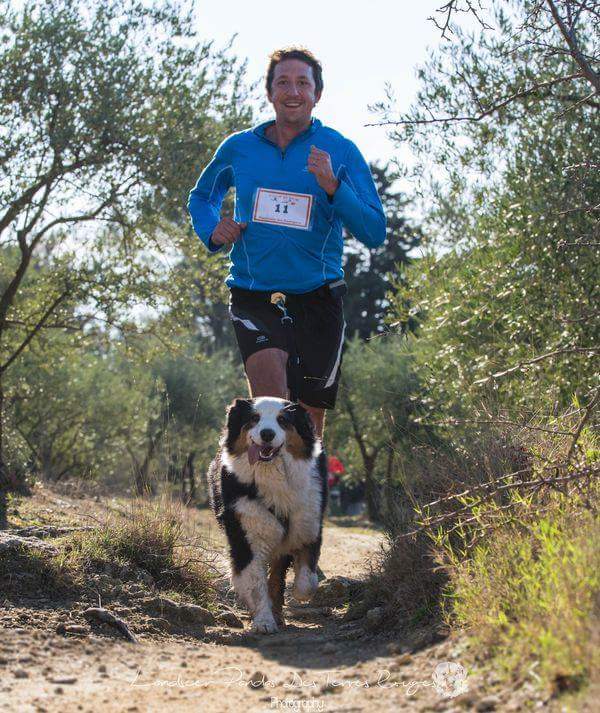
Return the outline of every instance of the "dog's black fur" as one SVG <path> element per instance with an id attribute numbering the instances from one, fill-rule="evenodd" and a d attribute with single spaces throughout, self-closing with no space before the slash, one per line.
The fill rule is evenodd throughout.
<path id="1" fill-rule="evenodd" d="M 208 481 L 211 506 L 228 539 L 233 580 L 241 596 L 256 614 L 257 604 L 249 603 L 243 577 L 259 577 L 262 565 L 269 567 L 268 589 L 273 615 L 278 624 L 282 623 L 281 611 L 286 572 L 293 561 L 297 577 L 310 582 L 309 588 L 316 589 L 316 570 L 321 547 L 322 523 L 327 497 L 327 465 L 326 456 L 317 440 L 311 418 L 301 405 L 275 399 L 236 399 L 229 408 L 220 450 L 208 470 Z M 282 441 L 279 470 L 268 470 L 274 467 L 271 463 L 260 463 L 258 472 L 249 465 L 249 456 L 243 450 L 248 441 L 254 443 L 254 436 L 247 433 L 255 434 L 275 431 Z M 261 527 L 270 532 L 273 528 L 273 519 L 279 524 L 270 555 L 266 557 L 253 550 L 252 543 L 263 536 Z M 300 514 L 305 520 L 315 517 L 310 537 L 299 531 Z M 308 483 L 309 488 L 303 492 L 282 492 L 282 488 L 295 488 L 300 481 Z M 251 502 L 253 517 L 244 519 L 244 509 Z M 294 478 L 282 481 L 282 472 L 288 473 L 291 468 L 295 474 Z M 277 488 L 270 490 L 271 472 L 273 479 L 279 478 Z M 259 623 L 257 631 L 271 631 L 275 629 Z M 285 508 L 290 501 L 299 504 L 290 511 Z M 267 416 L 260 409 L 270 409 Z M 242 474 L 234 472 L 236 468 L 235 463 Z M 247 531 L 252 526 L 257 531 Z M 264 421 L 265 429 L 259 430 Z"/>

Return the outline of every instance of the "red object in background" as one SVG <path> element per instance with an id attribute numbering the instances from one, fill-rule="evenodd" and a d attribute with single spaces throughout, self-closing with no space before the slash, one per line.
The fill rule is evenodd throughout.
<path id="1" fill-rule="evenodd" d="M 328 456 L 328 473 L 336 475 L 342 474 L 346 471 L 342 463 L 337 457 L 333 456 Z"/>
<path id="2" fill-rule="evenodd" d="M 339 483 L 339 475 L 344 473 L 345 469 L 341 461 L 337 457 L 333 456 L 328 456 L 328 484 L 329 488 L 333 487 Z"/>

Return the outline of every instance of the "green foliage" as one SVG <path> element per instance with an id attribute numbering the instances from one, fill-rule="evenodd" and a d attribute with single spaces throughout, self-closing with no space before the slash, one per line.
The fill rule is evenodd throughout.
<path id="1" fill-rule="evenodd" d="M 243 81 L 244 68 L 229 52 L 197 40 L 192 16 L 175 3 L 101 2 L 90 0 L 75 5 L 65 0 L 36 0 L 17 7 L 3 1 L 0 28 L 0 257 L 0 500 L 6 472 L 20 474 L 26 462 L 53 479 L 76 473 L 89 476 L 125 474 L 126 455 L 145 454 L 149 425 L 161 415 L 160 397 L 150 386 L 148 368 L 161 350 L 177 349 L 181 334 L 202 332 L 202 323 L 212 309 L 194 300 L 194 283 L 201 281 L 216 302 L 221 301 L 223 264 L 201 250 L 191 231 L 183 199 L 222 136 L 250 122 L 249 93 Z"/>
<path id="2" fill-rule="evenodd" d="M 428 606 L 441 600 L 446 576 L 447 623 L 466 628 L 476 641 L 475 654 L 509 672 L 551 683 L 556 691 L 585 682 L 599 661 L 592 645 L 597 634 L 598 567 L 597 454 L 598 292 L 600 281 L 597 205 L 600 192 L 600 119 L 597 99 L 544 4 L 494 2 L 495 30 L 469 35 L 458 30 L 419 72 L 421 85 L 417 101 L 393 132 L 397 143 L 408 143 L 416 154 L 413 177 L 425 213 L 424 232 L 431 240 L 429 254 L 395 281 L 389 323 L 415 318 L 420 325 L 413 349 L 413 367 L 424 390 L 422 419 L 435 428 L 441 444 L 413 446 L 404 462 L 406 491 L 396 528 L 390 529 L 391 543 L 372 585 L 401 616 L 407 616 L 405 601 Z M 577 36 L 581 51 L 589 57 L 595 53 L 594 11 L 582 5 L 577 15 Z M 385 118 L 393 119 L 390 106 L 381 105 Z"/>
<path id="3" fill-rule="evenodd" d="M 349 234 L 345 238 L 345 248 L 343 258 L 343 266 L 348 289 L 344 302 L 347 335 L 354 336 L 357 332 L 364 341 L 372 335 L 384 332 L 386 312 L 389 305 L 389 297 L 386 293 L 392 289 L 391 275 L 397 274 L 409 261 L 408 253 L 421 242 L 421 231 L 413 226 L 404 215 L 409 201 L 400 193 L 392 189 L 397 176 L 388 165 L 382 167 L 372 163 L 370 166 L 386 216 L 387 224 L 387 236 L 385 242 L 377 248 L 369 250 Z M 411 330 L 417 325 L 410 319 L 407 325 Z"/>
<path id="4" fill-rule="evenodd" d="M 438 225 L 438 238 L 453 246 L 449 253 L 432 255 L 409 270 L 409 286 L 393 295 L 389 321 L 407 320 L 407 297 L 412 302 L 411 314 L 424 324 L 420 333 L 420 362 L 427 374 L 431 403 L 453 412 L 485 401 L 490 409 L 526 409 L 527 413 L 566 407 L 575 393 L 584 394 L 594 385 L 599 327 L 597 313 L 600 279 L 600 252 L 597 240 L 597 217 L 593 209 L 600 191 L 600 175 L 592 167 L 600 163 L 600 116 L 587 102 L 571 105 L 579 96 L 579 84 L 568 97 L 556 90 L 533 94 L 480 122 L 437 125 L 415 128 L 410 141 L 424 161 L 435 155 L 435 146 L 451 153 L 444 164 L 451 174 L 446 182 L 436 185 L 429 219 Z M 511 63 L 501 54 L 513 25 L 503 18 L 498 33 L 470 39 L 461 35 L 450 59 L 457 72 L 450 78 L 442 66 L 450 60 L 448 48 L 423 71 L 424 85 L 420 100 L 436 112 L 467 113 L 470 96 L 460 89 L 460 78 L 470 80 L 484 104 L 492 104 L 494 97 L 509 95 L 522 83 L 540 82 L 570 71 L 566 57 L 542 58 L 535 53 L 529 36 L 523 36 Z M 527 363 L 551 352 L 556 356 Z M 479 180 L 471 181 L 473 171 Z"/>
<path id="5" fill-rule="evenodd" d="M 326 441 L 330 454 L 340 454 L 347 470 L 345 480 L 366 483 L 368 509 L 372 519 L 380 519 L 378 490 L 384 486 L 391 491 L 398 483 L 397 457 L 414 442 L 427 437 L 428 429 L 417 422 L 421 413 L 420 390 L 411 349 L 412 339 L 389 333 L 364 342 L 357 336 L 349 342 L 344 355 L 342 377 L 335 417 L 327 424 Z M 391 502 L 391 492 L 388 492 L 387 503 Z"/>
<path id="6" fill-rule="evenodd" d="M 557 690 L 576 687 L 587 680 L 600 663 L 594 643 L 594 619 L 600 588 L 600 523 L 592 511 L 576 512 L 584 504 L 578 497 L 572 502 L 555 494 L 541 516 L 536 501 L 514 500 L 520 511 L 518 520 L 494 532 L 465 559 L 447 544 L 448 564 L 452 607 L 451 618 L 467 628 L 480 647 L 504 664 L 509 671 L 527 675 L 531 672 Z"/>

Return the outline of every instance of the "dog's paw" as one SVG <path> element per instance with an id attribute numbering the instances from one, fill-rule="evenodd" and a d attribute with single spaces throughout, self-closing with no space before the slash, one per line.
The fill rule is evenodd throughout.
<path id="1" fill-rule="evenodd" d="M 292 594 L 295 599 L 300 602 L 305 602 L 310 600 L 315 593 L 318 587 L 318 578 L 316 574 L 307 569 L 302 569 L 295 578 Z"/>
<path id="2" fill-rule="evenodd" d="M 253 633 L 266 634 L 278 632 L 278 626 L 272 614 L 268 613 L 260 614 L 255 617 L 252 624 L 251 630 Z"/>

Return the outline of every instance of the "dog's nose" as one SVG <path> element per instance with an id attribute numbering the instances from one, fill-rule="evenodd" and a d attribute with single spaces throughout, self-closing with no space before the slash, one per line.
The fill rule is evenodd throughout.
<path id="1" fill-rule="evenodd" d="M 269 442 L 273 440 L 275 436 L 275 431 L 271 429 L 262 429 L 260 432 L 261 439 L 265 442 Z"/>

